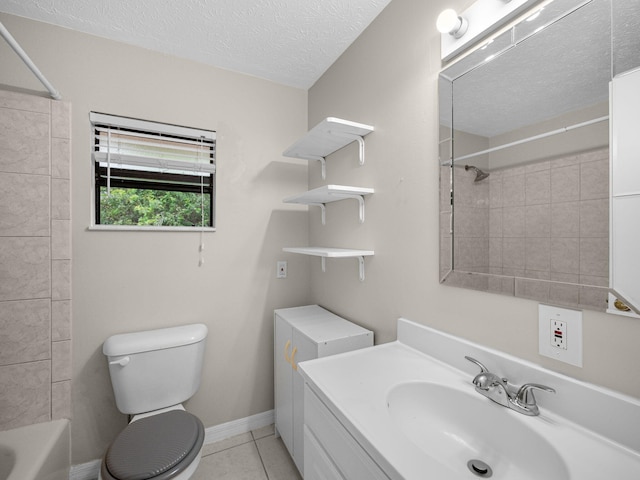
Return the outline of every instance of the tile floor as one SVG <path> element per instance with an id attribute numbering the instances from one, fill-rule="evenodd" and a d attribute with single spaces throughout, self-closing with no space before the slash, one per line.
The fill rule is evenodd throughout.
<path id="1" fill-rule="evenodd" d="M 203 455 L 198 469 L 191 480 L 302 480 L 281 439 L 274 436 L 274 426 L 271 425 L 248 433 L 235 436 L 225 440 L 203 446 Z"/>

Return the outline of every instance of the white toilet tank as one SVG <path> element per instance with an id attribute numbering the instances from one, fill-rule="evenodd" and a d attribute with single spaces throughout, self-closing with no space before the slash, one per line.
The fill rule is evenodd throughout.
<path id="1" fill-rule="evenodd" d="M 108 338 L 103 345 L 103 352 L 108 358 L 110 376 L 118 409 L 124 414 L 137 414 L 161 409 L 182 403 L 194 395 L 200 385 L 207 329 L 202 323 L 183 326 L 115 335 Z"/>

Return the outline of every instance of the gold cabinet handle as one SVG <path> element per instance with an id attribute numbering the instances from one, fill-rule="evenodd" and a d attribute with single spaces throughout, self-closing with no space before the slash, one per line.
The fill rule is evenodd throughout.
<path id="1" fill-rule="evenodd" d="M 296 363 L 295 362 L 294 358 L 297 352 L 297 347 L 294 347 L 292 353 L 290 361 L 290 363 L 293 369 L 297 371 L 298 368 Z"/>
<path id="2" fill-rule="evenodd" d="M 284 357 L 286 362 L 290 364 L 291 364 L 291 360 L 288 355 L 288 350 L 292 341 L 288 340 L 285 345 L 284 350 Z"/>

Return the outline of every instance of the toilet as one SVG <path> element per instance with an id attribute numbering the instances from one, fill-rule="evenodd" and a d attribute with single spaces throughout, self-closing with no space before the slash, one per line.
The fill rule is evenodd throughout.
<path id="1" fill-rule="evenodd" d="M 133 415 L 131 421 L 108 448 L 100 468 L 99 480 L 185 480 L 192 477 L 200 461 L 204 439 L 204 428 L 202 422 L 195 416 L 185 411 L 181 403 L 192 397 L 200 386 L 207 328 L 203 323 L 116 335 L 108 338 L 103 345 L 103 354 L 108 357 L 109 370 L 117 407 L 122 413 Z"/>

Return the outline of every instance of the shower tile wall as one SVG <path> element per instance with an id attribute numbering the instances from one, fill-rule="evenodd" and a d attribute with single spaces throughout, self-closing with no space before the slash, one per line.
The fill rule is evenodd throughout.
<path id="1" fill-rule="evenodd" d="M 70 104 L 31 95 L 0 90 L 0 391 L 0 431 L 53 419 L 70 417 L 71 385 L 71 332 L 70 141 Z"/>
<path id="2" fill-rule="evenodd" d="M 454 267 L 459 270 L 511 276 L 516 276 L 515 295 L 588 308 L 605 309 L 609 270 L 609 171 L 608 148 L 548 161 L 507 169 L 493 171 L 487 180 L 474 183 L 475 173 L 455 169 L 454 254 Z M 566 284 L 549 283 L 549 280 Z"/>

